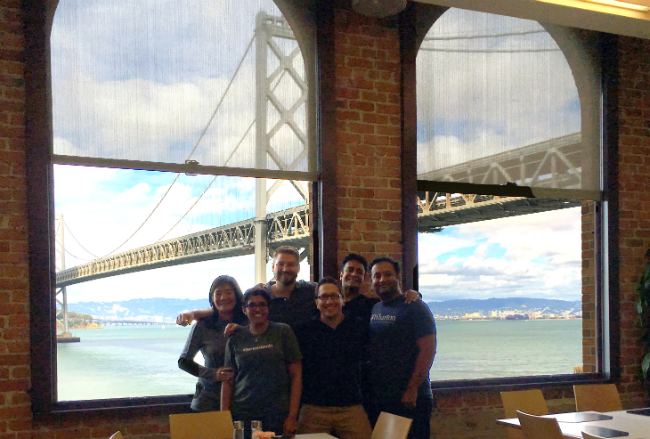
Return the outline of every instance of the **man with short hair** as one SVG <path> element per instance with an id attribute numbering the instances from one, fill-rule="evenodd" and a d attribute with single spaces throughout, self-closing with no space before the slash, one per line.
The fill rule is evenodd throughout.
<path id="1" fill-rule="evenodd" d="M 341 439 L 370 439 L 372 432 L 367 414 L 361 404 L 362 400 L 360 388 L 360 366 L 367 358 L 368 335 L 366 324 L 343 314 L 343 298 L 337 281 L 330 277 L 325 277 L 318 283 L 315 303 L 319 311 L 319 316 L 296 329 L 296 334 L 303 357 L 303 377 L 302 406 L 298 422 L 298 433 L 329 433 Z"/>
<path id="2" fill-rule="evenodd" d="M 373 289 L 382 301 L 373 307 L 370 323 L 371 340 L 370 351 L 372 406 L 370 416 L 374 423 L 380 412 L 384 411 L 413 419 L 408 439 L 430 439 L 430 419 L 433 406 L 433 398 L 430 385 L 429 374 L 436 348 L 436 332 L 434 319 L 427 305 L 420 301 L 406 305 L 404 295 L 402 294 L 400 268 L 398 262 L 386 257 L 374 259 L 370 265 Z"/>
<path id="3" fill-rule="evenodd" d="M 295 247 L 283 246 L 276 249 L 273 254 L 272 265 L 275 281 L 270 281 L 266 286 L 271 295 L 271 301 L 269 311 L 269 321 L 285 323 L 294 328 L 309 321 L 318 313 L 314 299 L 316 283 L 296 279 L 300 270 L 299 252 Z"/>
<path id="4" fill-rule="evenodd" d="M 340 278 L 345 303 L 343 309 L 343 313 L 352 318 L 358 318 L 365 322 L 369 322 L 372 308 L 380 300 L 376 297 L 368 297 L 362 293 L 368 271 L 368 265 L 366 259 L 360 255 L 352 253 L 343 259 L 341 267 Z"/>

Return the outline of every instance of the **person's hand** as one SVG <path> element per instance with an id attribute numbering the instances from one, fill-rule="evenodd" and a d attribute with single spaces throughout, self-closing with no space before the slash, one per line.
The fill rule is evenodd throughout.
<path id="1" fill-rule="evenodd" d="M 229 337 L 236 331 L 240 328 L 240 325 L 239 325 L 235 323 L 230 323 L 228 324 L 227 324 L 224 330 L 224 335 L 225 337 Z"/>
<path id="2" fill-rule="evenodd" d="M 403 395 L 401 401 L 403 405 L 407 408 L 415 408 L 416 404 L 417 394 L 417 388 L 413 389 L 407 389 L 405 393 Z"/>
<path id="3" fill-rule="evenodd" d="M 183 326 L 187 326 L 192 323 L 193 319 L 194 321 L 194 316 L 192 312 L 184 312 L 177 316 L 176 323 L 179 325 Z"/>
<path id="4" fill-rule="evenodd" d="M 234 377 L 234 371 L 232 367 L 221 367 L 216 370 L 215 377 L 217 381 L 229 381 L 233 379 Z"/>
<path id="5" fill-rule="evenodd" d="M 290 415 L 285 419 L 284 426 L 284 435 L 290 436 L 294 436 L 297 430 L 297 421 L 295 416 Z"/>
<path id="6" fill-rule="evenodd" d="M 411 289 L 412 290 L 409 290 L 404 293 L 405 299 L 405 303 L 408 304 L 412 302 L 420 301 L 422 299 L 421 298 L 420 294 L 416 291 Z"/>

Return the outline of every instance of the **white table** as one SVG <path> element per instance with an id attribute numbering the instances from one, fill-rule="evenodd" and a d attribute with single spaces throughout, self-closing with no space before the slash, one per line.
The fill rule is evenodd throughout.
<path id="1" fill-rule="evenodd" d="M 615 411 L 602 413 L 613 417 L 612 419 L 604 420 L 581 422 L 558 422 L 564 436 L 569 439 L 582 438 L 582 431 L 586 426 L 600 427 L 627 432 L 630 435 L 621 437 L 621 439 L 650 439 L 650 416 L 646 416 L 635 414 L 631 414 L 624 411 Z M 498 419 L 497 423 L 508 427 L 521 428 L 517 418 L 510 418 L 506 419 Z M 545 417 L 555 417 L 563 414 L 549 415 Z"/>
<path id="2" fill-rule="evenodd" d="M 337 439 L 335 437 L 325 433 L 315 433 L 313 434 L 299 434 L 294 437 L 297 439 Z"/>

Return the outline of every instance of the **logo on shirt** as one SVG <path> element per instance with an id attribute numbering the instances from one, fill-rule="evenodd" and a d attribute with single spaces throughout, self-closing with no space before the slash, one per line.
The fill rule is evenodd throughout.
<path id="1" fill-rule="evenodd" d="M 273 345 L 271 344 L 265 344 L 267 345 L 262 345 L 253 347 L 245 348 L 242 349 L 243 352 L 256 351 L 254 350 L 268 349 L 273 348 Z"/>
<path id="2" fill-rule="evenodd" d="M 371 317 L 371 321 L 396 321 L 396 316 L 392 315 L 385 315 L 385 316 L 378 314 L 373 314 Z"/>

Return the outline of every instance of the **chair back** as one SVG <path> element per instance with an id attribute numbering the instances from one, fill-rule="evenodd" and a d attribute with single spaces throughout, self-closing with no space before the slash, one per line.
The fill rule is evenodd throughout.
<path id="1" fill-rule="evenodd" d="M 171 439 L 230 439 L 233 435 L 233 423 L 230 411 L 211 411 L 211 412 L 177 414 L 170 415 L 170 425 Z"/>
<path id="2" fill-rule="evenodd" d="M 541 390 L 536 389 L 521 391 L 500 392 L 506 418 L 517 418 L 517 410 L 539 416 L 549 414 L 547 405 Z M 524 439 L 524 435 L 521 429 L 507 428 L 508 439 Z"/>
<path id="3" fill-rule="evenodd" d="M 594 411 L 599 412 L 618 411 L 623 410 L 619 394 L 615 384 L 591 384 L 589 385 L 574 385 L 574 393 L 576 404 L 576 409 L 578 412 L 585 411 Z"/>
<path id="4" fill-rule="evenodd" d="M 412 422 L 412 419 L 399 416 L 385 412 L 381 412 L 372 433 L 371 439 L 406 439 L 408 435 Z"/>
<path id="5" fill-rule="evenodd" d="M 580 433 L 582 433 L 583 439 L 604 439 L 604 438 L 587 433 L 583 431 Z"/>
<path id="6" fill-rule="evenodd" d="M 110 439 L 123 439 L 123 437 L 120 431 L 116 431 L 112 436 L 111 434 Z"/>
<path id="7" fill-rule="evenodd" d="M 523 432 L 526 439 L 564 439 L 557 420 L 551 417 L 547 418 L 528 414 L 517 410 L 519 411 L 516 412 Z"/>

